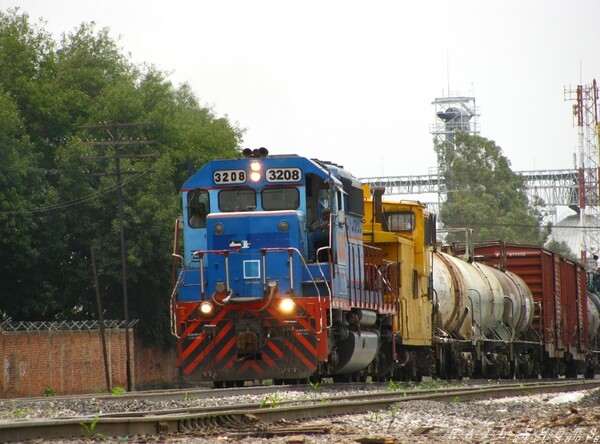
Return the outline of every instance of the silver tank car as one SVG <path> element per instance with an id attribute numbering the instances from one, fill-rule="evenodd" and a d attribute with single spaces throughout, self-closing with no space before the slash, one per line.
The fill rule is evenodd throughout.
<path id="1" fill-rule="evenodd" d="M 596 294 L 592 293 L 588 293 L 588 299 L 587 304 L 589 329 L 590 343 L 594 343 L 600 332 L 600 298 Z"/>
<path id="2" fill-rule="evenodd" d="M 495 268 L 491 268 L 502 285 L 504 296 L 504 306 L 503 323 L 510 328 L 512 332 L 516 335 L 526 332 L 532 325 L 534 313 L 534 302 L 531 290 L 519 276 L 509 271 L 503 272 Z"/>
<path id="3" fill-rule="evenodd" d="M 449 335 L 465 339 L 480 338 L 484 337 L 508 339 L 530 328 L 533 318 L 533 298 L 531 292 L 522 279 L 510 272 L 504 272 L 480 263 L 471 263 L 456 257 L 440 252 L 433 252 L 433 286 L 436 297 L 436 325 Z"/>

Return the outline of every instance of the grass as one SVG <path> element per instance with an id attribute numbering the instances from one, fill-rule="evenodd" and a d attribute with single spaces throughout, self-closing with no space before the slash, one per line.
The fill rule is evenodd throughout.
<path id="1" fill-rule="evenodd" d="M 125 388 L 118 386 L 117 387 L 113 387 L 111 390 L 111 394 L 116 396 L 125 394 L 127 392 Z"/>
<path id="2" fill-rule="evenodd" d="M 267 406 L 272 408 L 275 407 L 280 404 L 282 400 L 280 392 L 279 391 L 277 392 L 269 395 L 264 398 L 261 402 L 259 406 L 259 408 L 263 408 Z"/>
<path id="3" fill-rule="evenodd" d="M 95 434 L 95 429 L 99 419 L 99 414 L 98 412 L 95 416 L 93 421 L 89 424 L 88 424 L 81 422 L 79 423 L 85 430 L 87 437 L 93 439 L 104 439 L 104 435 L 96 433 Z"/>

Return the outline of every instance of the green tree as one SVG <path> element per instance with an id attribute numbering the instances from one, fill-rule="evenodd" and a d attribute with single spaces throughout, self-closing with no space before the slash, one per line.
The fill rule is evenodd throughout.
<path id="1" fill-rule="evenodd" d="M 447 199 L 440 208 L 440 220 L 446 228 L 473 228 L 475 241 L 502 240 L 509 242 L 542 245 L 548 232 L 541 229 L 542 215 L 540 208 L 543 202 L 529 202 L 526 195 L 524 178 L 511 170 L 509 160 L 503 155 L 500 147 L 495 142 L 479 136 L 472 136 L 465 132 L 456 132 L 455 137 L 455 144 L 445 143 L 436 145 L 435 149 L 445 168 L 444 176 L 447 188 Z M 448 240 L 458 240 L 459 236 L 450 233 Z"/>
<path id="2" fill-rule="evenodd" d="M 146 339 L 154 343 L 165 343 L 169 332 L 168 317 L 172 259 L 173 221 L 181 213 L 179 188 L 188 175 L 188 165 L 200 166 L 210 159 L 236 156 L 243 132 L 223 117 L 217 117 L 210 109 L 202 107 L 189 85 L 173 86 L 164 73 L 151 66 L 134 66 L 123 54 L 106 29 L 95 31 L 95 24 L 84 24 L 63 36 L 59 45 L 40 27 L 31 26 L 28 15 L 14 11 L 0 12 L 0 65 L 8 68 L 0 70 L 0 145 L 3 155 L 0 159 L 0 261 L 8 266 L 0 268 L 0 312 L 21 320 L 79 319 L 95 317 L 95 301 L 90 262 L 90 247 L 95 248 L 106 318 L 123 318 L 123 304 L 116 180 L 114 175 L 92 176 L 92 172 L 115 173 L 110 149 L 89 145 L 89 140 L 106 140 L 116 135 L 81 127 L 102 123 L 151 122 L 150 126 L 124 130 L 118 137 L 155 141 L 152 145 L 128 148 L 124 153 L 155 153 L 155 158 L 122 159 L 122 170 L 146 171 L 123 176 L 124 216 L 126 235 L 130 318 L 139 318 Z M 106 155 L 105 161 L 84 159 Z"/>
<path id="3" fill-rule="evenodd" d="M 576 254 L 572 251 L 566 242 L 562 241 L 557 241 L 553 239 L 548 241 L 544 248 L 548 249 L 548 250 L 558 254 L 569 259 L 573 261 L 580 261 Z"/>

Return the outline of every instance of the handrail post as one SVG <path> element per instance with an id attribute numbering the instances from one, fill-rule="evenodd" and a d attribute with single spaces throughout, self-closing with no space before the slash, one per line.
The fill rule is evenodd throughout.
<path id="1" fill-rule="evenodd" d="M 203 259 L 204 254 L 203 252 L 199 252 L 198 257 L 199 255 L 199 262 L 200 276 L 201 296 L 201 300 L 204 301 L 205 299 L 205 292 L 204 287 L 205 289 L 204 280 Z"/>
<path id="2" fill-rule="evenodd" d="M 266 276 L 267 272 L 266 267 L 266 256 L 267 252 L 266 248 L 261 248 L 262 263 L 263 277 L 263 291 L 266 291 L 267 287 Z"/>
<path id="3" fill-rule="evenodd" d="M 226 290 L 228 294 L 230 290 L 230 285 L 229 266 L 229 251 L 225 251 L 224 253 L 225 259 L 226 282 Z"/>
<path id="4" fill-rule="evenodd" d="M 294 296 L 295 294 L 294 285 L 294 281 L 293 260 L 293 250 L 292 248 L 288 248 L 289 262 L 289 266 L 290 286 L 290 296 Z"/>

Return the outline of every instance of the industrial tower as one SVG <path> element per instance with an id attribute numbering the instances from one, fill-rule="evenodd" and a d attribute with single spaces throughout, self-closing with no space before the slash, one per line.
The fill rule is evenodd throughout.
<path id="1" fill-rule="evenodd" d="M 576 89 L 569 88 L 564 90 L 565 100 L 574 100 L 573 114 L 578 130 L 578 159 L 577 164 L 579 180 L 579 219 L 583 234 L 580 255 L 580 260 L 590 266 L 595 266 L 592 255 L 600 256 L 600 230 L 596 229 L 593 222 L 600 220 L 600 168 L 599 147 L 600 143 L 599 136 L 600 132 L 598 98 L 598 86 L 595 78 L 591 85 L 578 85 Z"/>
<path id="2" fill-rule="evenodd" d="M 478 120 L 479 115 L 474 97 L 466 97 L 457 95 L 452 97 L 448 97 L 436 98 L 432 103 L 435 108 L 435 123 L 430 126 L 430 133 L 435 136 L 435 144 L 450 143 L 454 146 L 455 131 L 464 131 L 472 135 L 476 135 L 480 132 Z M 444 177 L 446 166 L 442 158 L 438 154 L 437 163 L 437 176 L 439 180 Z M 443 202 L 447 192 L 445 188 L 445 182 L 440 182 L 438 188 L 438 206 Z"/>

